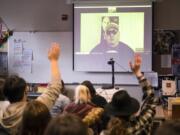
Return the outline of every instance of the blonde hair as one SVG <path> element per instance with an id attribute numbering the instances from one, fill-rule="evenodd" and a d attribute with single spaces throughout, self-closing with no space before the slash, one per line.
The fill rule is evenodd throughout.
<path id="1" fill-rule="evenodd" d="M 82 104 L 83 103 L 87 103 L 91 101 L 91 96 L 89 90 L 86 86 L 82 85 L 78 85 L 75 90 L 75 103 L 77 104 L 78 103 Z"/>
<path id="2" fill-rule="evenodd" d="M 93 124 L 100 119 L 101 119 L 101 117 L 104 111 L 104 109 L 99 107 L 96 107 L 94 108 L 84 117 L 82 121 L 89 126 Z"/>

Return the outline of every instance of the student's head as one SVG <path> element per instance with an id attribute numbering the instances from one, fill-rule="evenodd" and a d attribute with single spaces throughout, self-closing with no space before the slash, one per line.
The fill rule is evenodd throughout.
<path id="1" fill-rule="evenodd" d="M 121 90 L 115 93 L 114 94 L 112 98 L 112 101 L 106 105 L 105 110 L 109 116 L 114 116 L 122 118 L 126 120 L 126 119 L 135 114 L 138 112 L 140 105 L 139 103 L 135 98 L 131 97 L 130 96 L 125 90 Z"/>
<path id="2" fill-rule="evenodd" d="M 126 133 L 125 122 L 122 120 L 116 117 L 112 117 L 108 123 L 107 128 L 107 135 L 126 135 Z"/>
<path id="3" fill-rule="evenodd" d="M 86 86 L 82 85 L 78 85 L 75 90 L 75 103 L 81 103 L 79 104 L 83 103 L 87 103 L 91 101 L 91 96 L 89 90 Z"/>
<path id="4" fill-rule="evenodd" d="M 15 75 L 13 75 L 9 77 L 5 80 L 3 91 L 6 98 L 12 103 L 21 101 L 26 99 L 27 92 L 26 91 L 27 85 L 24 79 L 19 77 Z"/>
<path id="5" fill-rule="evenodd" d="M 156 135 L 179 135 L 180 133 L 180 120 L 170 120 L 172 121 L 168 121 L 162 124 L 158 129 L 156 133 Z"/>
<path id="6" fill-rule="evenodd" d="M 88 87 L 87 87 L 83 85 L 78 85 L 75 90 L 75 103 L 87 103 L 91 101 L 91 97 Z"/>
<path id="7" fill-rule="evenodd" d="M 35 100 L 28 102 L 23 113 L 22 124 L 21 131 L 21 135 L 42 135 L 44 133 L 45 129 L 47 126 L 49 122 L 51 117 L 50 113 L 48 109 L 44 104 L 39 101 Z"/>
<path id="8" fill-rule="evenodd" d="M 87 87 L 88 88 L 91 95 L 92 98 L 96 93 L 96 91 L 93 85 L 90 81 L 86 80 L 81 83 L 81 84 Z"/>
<path id="9" fill-rule="evenodd" d="M 61 115 L 57 117 L 52 120 L 51 121 L 48 126 L 46 130 L 45 135 L 88 135 L 88 128 L 86 124 L 84 124 L 80 118 L 74 115 L 70 114 L 64 114 L 66 115 Z"/>

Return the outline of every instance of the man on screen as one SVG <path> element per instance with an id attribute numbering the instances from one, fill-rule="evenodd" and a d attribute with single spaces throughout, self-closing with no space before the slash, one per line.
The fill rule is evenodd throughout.
<path id="1" fill-rule="evenodd" d="M 109 18 L 110 22 L 106 25 L 105 30 L 103 33 L 101 33 L 103 37 L 103 39 L 101 39 L 100 43 L 94 47 L 91 51 L 91 53 L 118 53 L 125 52 L 129 54 L 133 54 L 134 53 L 132 49 L 127 45 L 124 43 L 120 41 L 120 37 L 119 24 L 119 18 L 116 16 L 109 16 Z M 104 16 L 103 18 L 105 18 Z"/>

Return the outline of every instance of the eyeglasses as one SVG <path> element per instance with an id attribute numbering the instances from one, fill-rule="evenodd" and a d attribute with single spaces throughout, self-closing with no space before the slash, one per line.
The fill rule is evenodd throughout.
<path id="1" fill-rule="evenodd" d="M 117 34 L 118 30 L 116 29 L 112 29 L 114 30 L 107 30 L 106 33 L 108 35 L 114 34 L 113 35 Z"/>

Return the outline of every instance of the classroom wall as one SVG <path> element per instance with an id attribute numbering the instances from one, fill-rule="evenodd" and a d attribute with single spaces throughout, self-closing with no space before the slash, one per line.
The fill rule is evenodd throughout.
<path id="1" fill-rule="evenodd" d="M 154 16 L 154 29 L 158 29 L 175 30 L 180 30 L 180 15 L 179 17 L 180 9 L 180 0 L 156 0 L 156 2 L 154 2 L 154 8 L 153 12 Z"/>
<path id="2" fill-rule="evenodd" d="M 27 2 L 23 0 L 7 1 L 0 0 L 0 15 L 6 23 L 9 28 L 19 32 L 20 36 L 22 34 L 27 35 L 30 33 L 36 35 L 41 32 L 56 31 L 61 32 L 68 31 L 70 37 L 66 36 L 64 40 L 69 41 L 63 47 L 64 56 L 62 56 L 62 61 L 63 65 L 62 70 L 64 74 L 64 78 L 67 83 L 73 83 L 80 82 L 85 79 L 93 80 L 94 83 L 111 83 L 111 74 L 97 73 L 90 73 L 74 72 L 72 69 L 73 58 L 73 54 L 72 46 L 73 40 L 72 35 L 73 23 L 72 19 L 73 15 L 72 8 L 72 4 L 67 4 L 66 0 L 57 1 L 59 0 L 52 1 L 48 0 L 37 0 L 39 1 L 34 0 Z M 154 26 L 156 29 L 160 28 L 169 29 L 176 28 L 176 29 L 180 27 L 180 23 L 178 23 L 178 17 L 175 13 L 179 11 L 180 13 L 180 9 L 176 7 L 179 5 L 179 0 L 165 0 L 161 1 L 154 2 Z M 115 83 L 122 84 L 137 84 L 136 79 L 130 74 L 116 74 L 116 78 Z M 41 80 L 43 82 L 47 81 L 48 77 L 44 77 L 44 75 L 40 75 L 42 76 L 33 80 L 34 76 L 25 75 L 27 81 L 34 82 L 40 82 L 37 80 Z M 63 22 L 61 14 L 68 14 L 68 20 L 64 21 Z M 10 72 L 12 72 L 13 68 L 9 62 Z M 171 11 L 168 11 L 169 5 L 176 8 L 171 8 Z M 61 43 L 62 38 L 61 37 L 57 40 Z M 168 19 L 171 22 L 176 22 L 174 23 L 168 23 Z M 9 56 L 11 56 L 13 52 L 11 51 Z M 41 41 L 36 45 L 42 44 Z M 17 12 L 20 14 L 17 17 Z M 18 35 L 14 34 L 15 38 Z M 6 10 L 10 8 L 12 10 Z M 26 39 L 26 36 L 22 37 Z M 48 64 L 48 61 L 45 62 Z M 171 17 L 171 19 L 167 18 Z M 94 79 L 96 75 L 96 79 Z M 46 47 L 47 50 L 47 44 Z"/>
<path id="3" fill-rule="evenodd" d="M 20 32 L 27 32 L 31 31 L 42 32 L 53 32 L 72 31 L 73 27 L 73 5 L 71 4 L 67 4 L 67 0 L 17 0 L 0 0 L 0 16 L 3 20 L 10 30 L 12 30 Z M 67 20 L 63 20 L 63 15 L 68 15 Z"/>
<path id="4" fill-rule="evenodd" d="M 107 73 L 100 72 L 102 73 L 82 72 L 74 71 L 73 68 L 73 50 L 72 37 L 73 33 L 71 32 L 34 32 L 36 33 L 28 32 L 15 32 L 13 36 L 9 39 L 8 56 L 8 69 L 10 74 L 17 74 L 26 79 L 27 82 L 32 83 L 46 83 L 49 81 L 50 77 L 50 67 L 49 62 L 47 58 L 47 53 L 51 43 L 53 42 L 57 42 L 61 44 L 61 55 L 60 59 L 59 64 L 61 71 L 63 80 L 67 83 L 73 84 L 76 83 L 80 83 L 85 80 L 91 80 L 93 83 L 98 84 L 111 84 L 112 80 L 112 76 L 111 72 Z M 138 83 L 136 79 L 132 73 L 116 73 L 115 76 L 115 84 L 120 84 L 137 85 Z M 29 60 L 28 54 L 24 54 L 26 55 L 25 60 L 23 55 L 26 50 L 28 50 L 32 51 L 32 57 L 29 63 L 26 62 Z M 21 54 L 23 56 L 23 60 L 21 56 Z M 28 64 L 32 64 L 29 67 Z M 111 66 L 109 65 L 107 64 L 107 66 Z M 19 58 L 20 55 L 20 60 Z"/>

